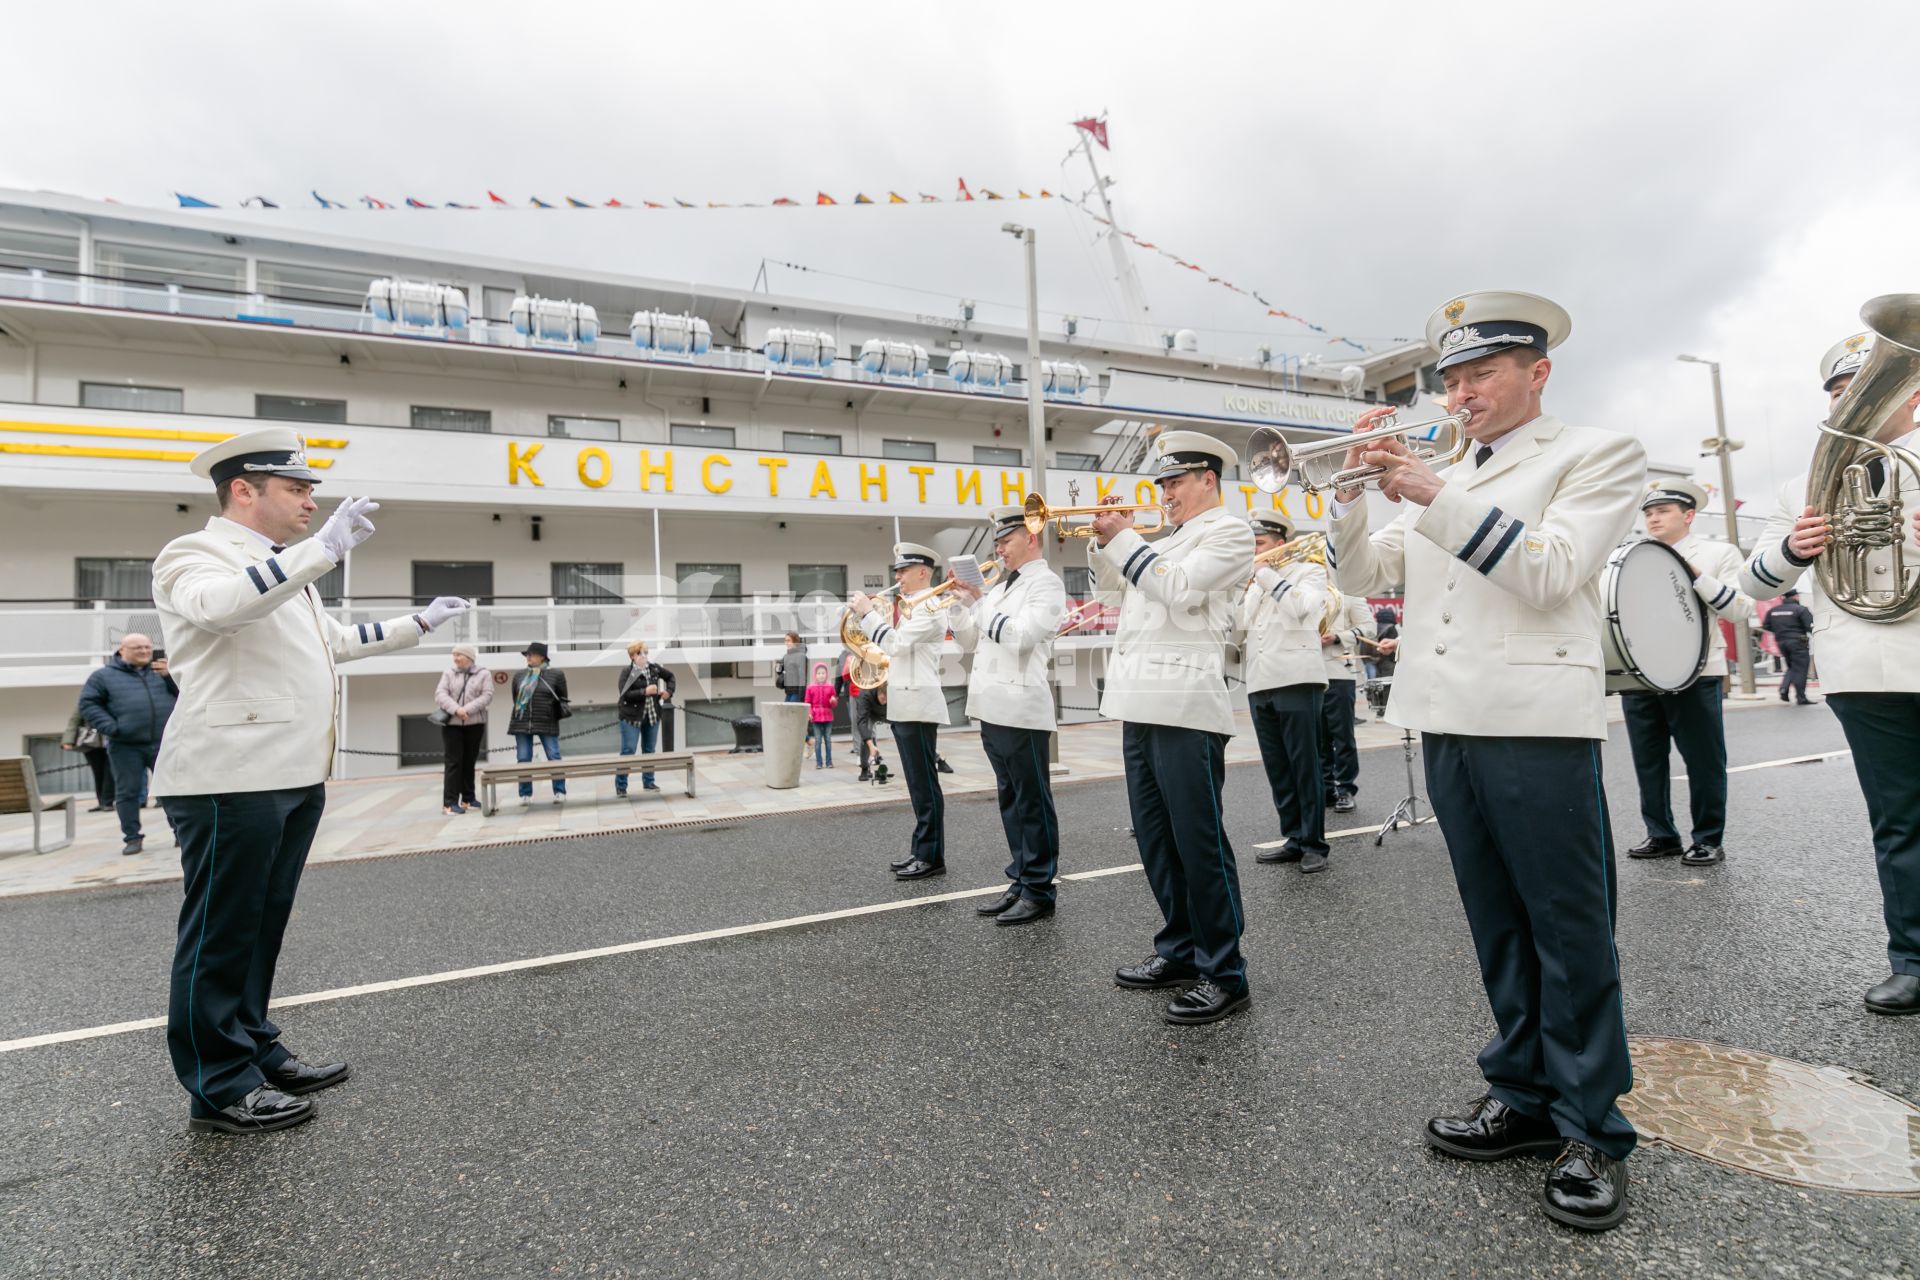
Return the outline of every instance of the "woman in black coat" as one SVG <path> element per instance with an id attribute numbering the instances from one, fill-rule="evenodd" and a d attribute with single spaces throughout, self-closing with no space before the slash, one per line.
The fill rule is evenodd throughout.
<path id="1" fill-rule="evenodd" d="M 622 755 L 634 754 L 636 747 L 643 753 L 653 753 L 657 747 L 662 712 L 670 707 L 676 686 L 675 677 L 670 670 L 650 660 L 644 641 L 636 640 L 628 645 L 629 665 L 618 677 L 618 694 L 620 749 Z M 628 775 L 623 773 L 615 776 L 617 796 L 626 796 L 628 788 Z M 642 781 L 644 791 L 657 791 L 653 772 L 643 772 Z"/>
<path id="2" fill-rule="evenodd" d="M 542 642 L 532 642 L 523 653 L 528 665 L 512 679 L 512 708 L 509 730 L 516 744 L 516 759 L 522 763 L 531 762 L 534 739 L 539 738 L 545 760 L 556 761 L 562 758 L 558 737 L 560 721 L 570 714 L 566 676 L 548 663 L 548 646 Z M 566 792 L 565 778 L 553 778 L 552 785 L 555 805 L 563 803 Z M 530 804 L 533 791 L 531 782 L 522 781 L 518 789 L 522 804 Z"/>

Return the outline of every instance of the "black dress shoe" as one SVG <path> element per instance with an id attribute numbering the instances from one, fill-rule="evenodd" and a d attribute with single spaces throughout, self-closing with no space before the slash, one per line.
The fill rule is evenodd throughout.
<path id="1" fill-rule="evenodd" d="M 1115 974 L 1115 983 L 1120 986 L 1141 989 L 1153 989 L 1185 985 L 1198 981 L 1198 974 L 1192 970 L 1176 966 L 1157 954 L 1137 964 L 1120 967 Z"/>
<path id="2" fill-rule="evenodd" d="M 933 863 L 917 858 L 910 861 L 894 873 L 897 880 L 913 880 L 946 874 L 947 869 L 945 863 Z"/>
<path id="3" fill-rule="evenodd" d="M 1550 1121 L 1525 1115 L 1489 1095 L 1484 1095 L 1473 1103 L 1465 1115 L 1434 1117 L 1425 1125 L 1425 1139 L 1430 1146 L 1448 1155 L 1467 1160 L 1492 1161 L 1532 1152 L 1553 1149 L 1563 1142 Z"/>
<path id="4" fill-rule="evenodd" d="M 1053 902 L 1042 903 L 1022 897 L 1013 907 L 997 915 L 995 919 L 996 926 L 1014 926 L 1021 925 L 1052 916 L 1056 910 Z"/>
<path id="5" fill-rule="evenodd" d="M 1885 1015 L 1896 1016 L 1920 1013 L 1920 976 L 1905 974 L 1894 974 L 1865 993 L 1864 1002 L 1871 1011 Z"/>
<path id="6" fill-rule="evenodd" d="M 977 914 L 984 916 L 994 916 L 1006 911 L 1022 899 L 1016 888 L 1009 888 L 1003 894 L 989 902 L 975 908 Z"/>
<path id="7" fill-rule="evenodd" d="M 143 853 L 143 839 L 139 838 L 125 840 L 121 854 L 123 856 L 134 856 Z"/>
<path id="8" fill-rule="evenodd" d="M 916 860 L 913 854 L 909 854 L 901 858 L 893 861 L 889 863 L 890 870 L 897 873 L 912 864 Z"/>
<path id="9" fill-rule="evenodd" d="M 1204 978 L 1168 1004 L 1164 1013 L 1166 1022 L 1183 1025 L 1194 1025 L 1216 1022 L 1250 1005 L 1250 990 L 1243 989 L 1236 993 L 1230 993 L 1209 980 Z"/>
<path id="10" fill-rule="evenodd" d="M 1355 811 L 1357 807 L 1357 802 L 1354 794 L 1341 794 L 1332 804 L 1333 811 L 1341 813 L 1347 813 Z"/>
<path id="11" fill-rule="evenodd" d="M 1689 846 L 1682 858 L 1682 863 L 1689 866 L 1707 866 L 1722 862 L 1725 858 L 1724 850 L 1722 846 L 1696 842 Z"/>
<path id="12" fill-rule="evenodd" d="M 1545 1213 L 1555 1221 L 1587 1231 L 1603 1231 L 1618 1225 L 1627 1214 L 1627 1176 L 1624 1162 L 1612 1158 L 1581 1142 L 1568 1141 L 1555 1159 L 1547 1175 L 1540 1197 Z"/>
<path id="13" fill-rule="evenodd" d="M 1660 858 L 1681 854 L 1684 847 L 1677 838 L 1650 837 L 1641 843 L 1628 849 L 1628 856 L 1638 859 Z"/>
<path id="14" fill-rule="evenodd" d="M 1300 873 L 1307 874 L 1325 871 L 1329 864 L 1327 854 L 1319 852 L 1311 852 L 1304 855 L 1300 862 Z"/>
<path id="15" fill-rule="evenodd" d="M 1256 853 L 1255 858 L 1257 862 L 1270 864 L 1299 862 L 1303 856 L 1303 850 L 1296 845 L 1288 844 L 1276 849 L 1267 849 Z"/>
<path id="16" fill-rule="evenodd" d="M 290 1056 L 276 1068 L 265 1071 L 267 1084 L 279 1092 L 294 1096 L 313 1093 L 345 1081 L 350 1073 L 348 1063 L 340 1062 L 312 1065 Z"/>
<path id="17" fill-rule="evenodd" d="M 315 1104 L 310 1100 L 292 1097 L 266 1084 L 254 1089 L 237 1102 L 219 1110 L 204 1109 L 197 1102 L 190 1117 L 190 1130 L 244 1135 L 268 1132 L 291 1127 L 311 1119 L 315 1112 Z"/>

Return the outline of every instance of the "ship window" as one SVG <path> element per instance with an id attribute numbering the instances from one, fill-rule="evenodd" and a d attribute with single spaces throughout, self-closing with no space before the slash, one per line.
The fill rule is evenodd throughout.
<path id="1" fill-rule="evenodd" d="M 76 558 L 75 563 L 75 605 L 86 608 L 100 601 L 110 605 L 151 603 L 153 559 L 149 558 Z"/>
<path id="2" fill-rule="evenodd" d="M 787 431 L 783 433 L 783 447 L 787 452 L 798 453 L 838 455 L 842 453 L 842 437 L 822 433 Z"/>
<path id="3" fill-rule="evenodd" d="M 823 595 L 837 601 L 845 599 L 848 594 L 848 571 L 845 565 L 789 564 L 789 588 L 795 599 L 807 599 Z"/>
<path id="4" fill-rule="evenodd" d="M 706 599 L 740 599 L 742 595 L 742 570 L 740 564 L 696 563 L 679 563 L 675 569 L 679 598 L 696 602 Z"/>
<path id="5" fill-rule="evenodd" d="M 1084 471 L 1093 471 L 1098 469 L 1099 457 L 1095 454 L 1071 452 L 1060 452 L 1055 454 L 1055 466 L 1063 470 Z"/>
<path id="6" fill-rule="evenodd" d="M 279 299 L 340 307 L 357 311 L 365 304 L 369 285 L 376 276 L 373 271 L 350 271 L 299 265 L 262 262 L 257 267 L 258 291 Z"/>
<path id="7" fill-rule="evenodd" d="M 61 272 L 77 272 L 79 264 L 79 242 L 77 237 L 0 228 L 0 265 L 22 268 L 38 268 Z"/>
<path id="8" fill-rule="evenodd" d="M 184 409 L 184 397 L 181 389 L 118 384 L 82 382 L 80 386 L 80 400 L 83 407 L 102 409 L 181 413 Z"/>
<path id="9" fill-rule="evenodd" d="M 102 242 L 95 245 L 96 272 L 110 279 L 158 285 L 176 285 L 186 288 L 238 292 L 243 286 L 244 262 L 239 258 L 162 248 Z"/>
<path id="10" fill-rule="evenodd" d="M 617 442 L 620 437 L 620 424 L 618 419 L 597 418 L 560 415 L 550 415 L 548 419 L 549 436 L 575 439 Z"/>
<path id="11" fill-rule="evenodd" d="M 551 592 L 556 603 L 578 604 L 593 603 L 618 603 L 622 601 L 621 587 L 624 577 L 624 564 L 617 562 L 553 562 L 551 566 Z"/>
<path id="12" fill-rule="evenodd" d="M 457 596 L 485 606 L 492 603 L 494 566 L 491 562 L 428 562 L 414 561 L 411 565 L 413 603 L 416 607 L 423 606 L 440 596 Z M 541 635 L 528 638 L 546 638 Z"/>
<path id="13" fill-rule="evenodd" d="M 261 418 L 291 421 L 333 424 L 347 423 L 347 402 L 343 400 L 320 399 L 305 397 L 257 394 L 255 416 Z"/>
<path id="14" fill-rule="evenodd" d="M 1020 449 L 991 446 L 977 446 L 973 447 L 973 459 L 975 463 L 981 464 L 1007 466 L 1022 466 L 1022 453 Z"/>
<path id="15" fill-rule="evenodd" d="M 895 439 L 882 439 L 882 454 L 884 458 L 908 460 L 934 461 L 936 457 L 936 448 L 933 442 Z"/>
<path id="16" fill-rule="evenodd" d="M 491 411 L 482 410 L 421 406 L 411 406 L 410 425 L 416 429 L 485 433 L 491 432 Z"/>
<path id="17" fill-rule="evenodd" d="M 735 447 L 735 429 L 728 427 L 713 427 L 701 425 L 671 424 L 670 429 L 670 442 L 674 444 L 704 446 L 731 449 Z"/>

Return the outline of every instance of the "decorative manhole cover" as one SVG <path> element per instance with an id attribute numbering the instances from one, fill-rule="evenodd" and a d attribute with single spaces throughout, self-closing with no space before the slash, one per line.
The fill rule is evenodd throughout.
<path id="1" fill-rule="evenodd" d="M 1717 1164 L 1790 1184 L 1868 1194 L 1920 1197 L 1920 1108 L 1864 1083 L 1836 1067 L 1820 1067 L 1760 1052 L 1679 1037 L 1631 1036 L 1634 1090 L 1620 1099 L 1620 1107 L 1643 1135 Z"/>

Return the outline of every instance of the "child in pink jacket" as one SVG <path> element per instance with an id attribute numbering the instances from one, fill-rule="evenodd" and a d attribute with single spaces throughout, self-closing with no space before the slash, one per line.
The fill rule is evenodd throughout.
<path id="1" fill-rule="evenodd" d="M 834 709 L 837 704 L 837 697 L 829 677 L 827 664 L 815 664 L 812 681 L 804 691 L 805 701 L 809 708 L 810 722 L 809 732 L 814 744 L 816 769 L 832 767 L 830 735 Z"/>

